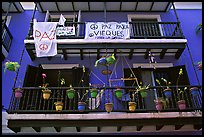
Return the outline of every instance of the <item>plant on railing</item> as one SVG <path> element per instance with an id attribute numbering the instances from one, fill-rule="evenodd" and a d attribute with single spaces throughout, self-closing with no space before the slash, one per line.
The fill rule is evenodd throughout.
<path id="1" fill-rule="evenodd" d="M 158 97 L 158 98 L 154 100 L 154 101 L 156 105 L 156 109 L 159 111 L 161 111 L 161 110 L 166 108 L 167 107 L 168 99 L 162 98 L 164 97 Z"/>
<path id="2" fill-rule="evenodd" d="M 186 87 L 185 86 L 184 90 L 180 90 L 182 89 L 178 88 L 178 83 L 180 79 L 180 78 L 183 74 L 183 70 L 184 69 L 180 68 L 178 77 L 176 83 L 177 98 L 178 101 L 177 102 L 178 106 L 180 110 L 184 110 L 186 107 L 186 103 L 183 97 L 184 96 L 184 92 L 182 91 L 184 91 L 188 88 Z"/>
<path id="3" fill-rule="evenodd" d="M 89 91 L 88 90 L 85 90 L 84 94 L 83 92 L 80 94 L 79 91 L 77 93 L 78 93 L 78 99 L 80 100 L 78 101 L 78 109 L 80 112 L 83 112 L 85 109 L 86 108 L 86 102 L 88 98 L 86 95 L 88 94 Z M 81 96 L 81 95 L 83 95 Z M 85 99 L 85 100 L 84 100 Z"/>
<path id="4" fill-rule="evenodd" d="M 19 83 L 18 87 L 15 89 L 15 96 L 18 100 L 19 99 L 21 98 L 23 93 L 22 84 L 22 80 L 20 80 Z"/>
<path id="5" fill-rule="evenodd" d="M 150 84 L 142 86 L 142 82 L 141 81 L 139 85 L 138 83 L 138 87 L 136 89 L 137 92 L 139 92 L 142 98 L 145 98 L 148 94 Z"/>
<path id="6" fill-rule="evenodd" d="M 166 84 L 162 86 L 162 85 L 159 79 L 156 79 L 156 81 L 158 84 L 158 85 L 162 87 L 164 94 L 166 98 L 171 98 L 172 94 L 172 90 L 168 87 L 171 85 L 171 82 L 167 81 L 165 78 L 161 78 L 161 82 L 162 81 Z"/>
<path id="7" fill-rule="evenodd" d="M 42 86 L 38 86 L 42 88 L 43 97 L 46 101 L 47 100 L 50 98 L 50 94 L 52 93 L 50 89 L 48 89 L 47 85 L 48 87 L 49 83 L 45 83 L 45 80 L 47 76 L 45 73 L 42 74 L 43 82 Z"/>
<path id="8" fill-rule="evenodd" d="M 58 101 L 54 103 L 56 108 L 56 111 L 62 111 L 63 107 L 63 102 L 61 101 L 56 100 Z M 66 79 L 62 78 L 60 79 L 60 70 L 58 76 L 58 80 L 59 78 L 60 80 L 60 87 L 62 87 L 62 85 L 65 85 L 65 80 Z M 56 93 L 58 94 L 57 96 L 57 100 L 59 98 L 60 94 L 60 92 Z M 59 83 L 59 80 L 58 81 Z"/>

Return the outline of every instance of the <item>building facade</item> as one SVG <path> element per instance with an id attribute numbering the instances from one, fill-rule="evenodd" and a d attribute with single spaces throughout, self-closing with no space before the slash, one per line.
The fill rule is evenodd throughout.
<path id="1" fill-rule="evenodd" d="M 17 133 L 65 133 L 69 134 L 78 133 L 106 133 L 117 134 L 122 133 L 137 134 L 141 131 L 147 134 L 155 134 L 154 130 L 163 133 L 170 134 L 179 130 L 184 129 L 180 134 L 201 134 L 202 128 L 202 123 L 195 123 L 202 119 L 202 70 L 199 70 L 197 63 L 202 61 L 202 32 L 196 33 L 196 28 L 202 21 L 202 9 L 175 9 L 171 2 L 58 2 L 36 2 L 37 10 L 23 10 L 18 2 L 12 3 L 10 9 L 12 11 L 16 6 L 16 12 L 10 12 L 7 15 L 6 10 L 9 6 L 8 2 L 3 3 L 5 13 L 2 13 L 2 17 L 7 16 L 7 21 L 10 20 L 7 29 L 12 36 L 11 44 L 6 54 L 2 52 L 2 70 L 4 70 L 6 61 L 18 62 L 20 66 L 16 73 L 6 70 L 6 72 L 2 71 L 2 104 L 5 110 L 1 110 L 8 118 L 8 128 Z M 66 18 L 65 25 L 75 30 L 73 34 L 69 31 L 65 31 L 61 34 L 57 34 L 57 55 L 50 57 L 37 57 L 36 53 L 34 37 L 50 38 L 48 35 L 33 33 L 33 18 L 38 22 L 58 22 L 61 14 Z M 155 79 L 164 78 L 171 82 L 170 86 L 173 90 L 173 97 L 167 99 Z M 46 81 L 52 92 L 51 99 L 43 100 L 40 87 L 43 83 L 42 73 L 47 74 Z M 184 93 L 184 99 L 187 103 L 184 111 L 179 110 L 176 102 L 180 96 L 177 85 L 183 91 L 185 86 L 189 89 Z M 167 108 L 162 109 L 159 113 L 153 101 L 159 97 L 163 97 L 168 100 Z M 118 38 L 122 32 L 116 31 L 110 27 L 115 25 L 120 29 L 127 25 L 130 37 L 125 39 Z M 132 93 L 138 88 L 138 82 L 142 86 L 150 84 L 148 95 L 143 98 L 140 92 L 136 92 L 133 97 Z M 101 61 L 103 57 L 107 57 L 114 54 L 115 60 L 114 64 L 104 65 L 99 64 L 96 68 L 96 60 Z M 93 39 L 87 34 L 88 22 L 91 28 L 95 26 L 102 27 L 105 31 L 94 28 L 92 30 L 97 29 L 92 33 L 96 36 L 100 35 L 101 37 Z M 19 86 L 24 88 L 23 96 L 19 99 L 15 98 L 13 90 Z M 66 90 L 70 89 L 70 84 L 75 90 L 75 95 L 74 99 L 68 99 L 66 95 Z M 135 101 L 137 104 L 137 108 L 133 113 L 128 110 L 128 101 Z M 78 100 L 87 102 L 85 112 L 78 111 Z M 56 113 L 54 102 L 63 101 L 63 110 Z M 91 98 L 88 92 L 92 88 L 97 88 L 99 93 L 96 98 Z M 113 110 L 109 113 L 106 112 L 104 104 L 111 101 L 114 105 Z M 191 87 L 197 87 L 199 94 L 196 96 L 191 95 L 190 90 Z M 122 90 L 122 97 L 117 97 L 115 91 L 120 86 Z M 175 118 L 183 114 L 183 121 L 176 123 Z M 155 115 L 159 116 L 162 123 L 155 123 Z M 183 73 L 178 83 L 179 71 L 182 67 Z M 65 78 L 65 85 L 60 85 L 60 78 Z M 135 122 L 140 122 L 145 124 L 135 124 L 129 121 L 131 118 Z M 102 119 L 111 121 L 104 125 Z M 2 36 L 2 41 L 7 38 L 4 32 Z M 35 119 L 38 123 L 28 124 Z M 94 125 L 91 121 L 102 123 Z M 151 129 L 147 126 L 154 126 L 156 129 Z M 53 122 L 49 127 L 49 123 L 50 118 Z M 115 38 L 107 38 L 107 36 L 115 36 Z M 82 96 L 87 92 L 86 96 L 82 100 Z M 172 117 L 175 124 L 170 123 Z M 107 75 L 107 69 L 112 73 Z M 65 122 L 58 123 L 59 119 Z M 135 118 L 141 114 L 141 118 Z M 144 119 L 152 116 L 152 119 Z M 44 118 L 48 121 L 42 122 Z M 57 126 L 53 126 L 55 121 Z M 116 124 L 113 124 L 115 119 Z M 99 121 L 92 121 L 96 119 Z"/>

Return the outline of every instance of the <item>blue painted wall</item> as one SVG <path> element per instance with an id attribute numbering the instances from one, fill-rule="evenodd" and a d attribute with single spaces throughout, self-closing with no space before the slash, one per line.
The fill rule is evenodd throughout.
<path id="1" fill-rule="evenodd" d="M 178 15 L 181 22 L 181 26 L 184 34 L 188 42 L 189 47 L 192 54 L 194 63 L 200 61 L 202 56 L 202 34 L 196 35 L 195 31 L 195 27 L 201 22 L 202 18 L 202 10 L 177 10 Z M 2 62 L 2 70 L 4 69 L 4 64 L 7 59 L 13 61 L 20 61 L 20 57 L 24 46 L 24 42 L 23 42 L 26 37 L 28 33 L 31 18 L 32 18 L 33 11 L 26 11 L 22 13 L 11 13 L 8 15 L 12 16 L 9 28 L 13 36 L 13 40 L 10 51 L 8 56 L 4 62 Z M 37 66 L 42 63 L 77 63 L 81 66 L 85 65 L 84 66 L 89 68 L 102 80 L 106 83 L 106 77 L 101 73 L 101 69 L 95 68 L 94 65 L 96 58 L 91 57 L 90 60 L 88 56 L 84 57 L 84 60 L 80 60 L 80 57 L 68 57 L 68 60 L 64 60 L 59 58 L 54 58 L 50 61 L 45 58 L 38 58 L 32 62 L 26 50 L 25 50 L 19 74 L 18 80 L 22 79 L 23 81 L 25 74 L 26 68 L 28 64 L 30 65 Z M 186 65 L 189 76 L 190 81 L 192 85 L 197 85 L 197 81 L 189 58 L 189 54 L 187 48 L 182 55 L 178 61 L 172 57 L 166 57 L 161 60 L 157 57 L 156 58 L 157 62 L 173 62 L 175 66 L 180 65 Z M 5 107 L 8 108 L 11 96 L 13 84 L 13 79 L 16 75 L 13 73 L 8 71 L 5 73 L 2 71 L 2 102 Z M 127 14 L 139 14 L 134 12 L 126 13 L 107 12 L 106 17 L 107 15 L 107 21 L 117 21 L 121 22 L 123 21 L 127 21 Z M 82 13 L 82 21 L 104 21 L 104 13 L 100 12 L 90 13 L 86 12 Z M 155 13 L 151 15 L 154 15 L 160 14 L 162 21 L 176 21 L 175 15 L 172 9 L 168 13 Z M 132 60 L 126 59 L 131 67 L 133 63 L 149 63 L 148 59 L 146 60 L 142 57 L 136 57 L 138 56 L 132 58 Z M 36 12 L 35 18 L 39 21 L 43 21 L 46 14 L 42 13 Z M 102 83 L 96 77 L 92 75 L 90 79 L 91 83 L 95 84 Z M 196 70 L 201 84 L 202 82 L 201 71 Z M 117 72 L 118 78 L 122 76 L 121 68 L 117 67 L 119 71 Z M 124 68 L 128 68 L 128 64 L 124 63 Z M 122 66 L 122 62 L 118 62 L 118 66 Z M 114 65 L 109 67 L 112 71 Z M 138 13 L 141 14 L 150 14 L 148 13 Z"/>

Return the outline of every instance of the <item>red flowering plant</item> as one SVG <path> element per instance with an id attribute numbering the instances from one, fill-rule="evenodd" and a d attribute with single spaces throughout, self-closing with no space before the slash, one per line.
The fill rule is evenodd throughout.
<path id="1" fill-rule="evenodd" d="M 48 76 L 44 73 L 42 74 L 43 82 L 42 86 L 38 86 L 45 90 L 49 88 L 46 87 L 50 84 L 49 83 L 45 83 L 45 78 Z"/>
<path id="2" fill-rule="evenodd" d="M 50 98 L 51 90 L 47 88 L 48 84 L 49 83 L 45 83 L 45 78 L 47 77 L 46 74 L 43 73 L 42 75 L 43 81 L 42 87 L 40 86 L 42 89 L 43 94 L 43 98 L 46 100 Z"/>

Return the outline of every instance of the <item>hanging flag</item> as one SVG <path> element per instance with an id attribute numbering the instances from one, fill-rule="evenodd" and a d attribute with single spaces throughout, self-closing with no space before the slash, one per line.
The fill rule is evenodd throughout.
<path id="1" fill-rule="evenodd" d="M 60 18 L 58 24 L 61 25 L 63 25 L 63 27 L 66 20 L 62 14 L 61 13 Z"/>
<path id="2" fill-rule="evenodd" d="M 37 58 L 38 57 L 55 56 L 57 53 L 57 49 L 56 34 L 56 30 L 57 22 L 40 22 L 34 21 L 33 30 L 33 35 L 35 44 L 36 54 Z"/>
<path id="3" fill-rule="evenodd" d="M 46 15 L 44 21 L 44 22 L 48 22 L 48 20 L 50 16 L 50 14 L 48 10 L 47 9 Z"/>

